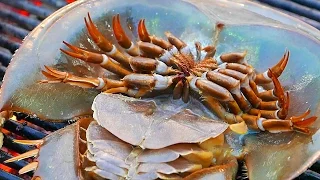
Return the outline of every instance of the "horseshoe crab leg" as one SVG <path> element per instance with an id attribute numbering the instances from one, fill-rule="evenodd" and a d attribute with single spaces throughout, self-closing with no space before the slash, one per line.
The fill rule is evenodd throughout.
<path id="1" fill-rule="evenodd" d="M 145 26 L 145 19 L 141 19 L 139 22 L 138 27 L 138 33 L 139 37 L 142 42 L 146 42 L 153 43 L 153 44 L 158 46 L 164 49 L 169 51 L 175 48 L 171 43 L 161 38 L 154 36 L 150 36 L 148 32 L 146 27 Z"/>
<path id="2" fill-rule="evenodd" d="M 229 112 L 222 106 L 220 102 L 211 96 L 209 95 L 203 95 L 203 98 L 207 105 L 210 109 L 211 110 L 220 118 L 227 122 L 227 123 L 232 124 L 239 123 L 243 121 L 242 117 L 238 115 L 234 115 L 234 114 Z"/>
<path id="3" fill-rule="evenodd" d="M 249 104 L 241 93 L 240 90 L 240 81 L 234 78 L 220 73 L 215 71 L 210 71 L 208 72 L 203 74 L 202 77 L 211 81 L 221 86 L 226 88 L 231 93 L 233 97 L 236 101 L 243 112 L 246 112 L 251 108 Z"/>
<path id="4" fill-rule="evenodd" d="M 290 53 L 289 51 L 286 51 L 284 55 L 280 61 L 277 64 L 271 68 L 271 70 L 277 78 L 281 75 L 285 68 L 287 64 L 289 59 Z M 259 85 L 267 84 L 271 82 L 272 82 L 271 76 L 272 76 L 270 71 L 268 70 L 263 73 L 257 74 L 255 80 L 255 82 Z"/>
<path id="5" fill-rule="evenodd" d="M 68 42 L 63 42 L 66 46 L 70 48 L 73 51 L 69 51 L 62 49 L 60 49 L 62 52 L 68 55 L 82 60 L 88 62 L 96 64 L 100 64 L 100 66 L 106 69 L 111 72 L 116 74 L 122 76 L 122 77 L 131 73 L 130 71 L 124 68 L 118 63 L 113 59 L 104 54 L 90 52 L 79 48 L 67 43 Z"/>
<path id="6" fill-rule="evenodd" d="M 180 72 L 180 71 L 169 66 L 168 66 L 164 63 L 163 62 L 156 59 L 147 58 L 143 57 L 134 57 L 130 58 L 130 65 L 134 72 L 148 73 L 155 73 L 163 75 L 172 74 L 176 74 Z"/>
<path id="7" fill-rule="evenodd" d="M 90 36 L 100 49 L 101 49 L 106 52 L 107 55 L 114 59 L 121 64 L 127 68 L 129 68 L 129 61 L 128 57 L 121 53 L 111 42 L 107 40 L 97 28 L 94 24 L 91 18 L 89 12 L 88 15 L 88 20 L 85 18 L 84 18 L 87 29 Z"/>
<path id="8" fill-rule="evenodd" d="M 229 69 L 219 69 L 218 72 L 225 75 L 232 77 L 240 81 L 240 89 L 243 94 L 253 107 L 259 107 L 261 103 L 261 99 L 257 97 L 256 93 L 253 91 L 250 85 L 250 80 L 249 75 L 241 73 L 241 72 L 235 70 Z"/>
<path id="9" fill-rule="evenodd" d="M 50 67 L 45 66 L 46 71 L 42 71 L 43 75 L 48 79 L 46 80 L 41 80 L 40 83 L 64 83 L 77 86 L 84 88 L 95 88 L 104 92 L 109 93 L 123 93 L 133 97 L 140 97 L 150 91 L 155 90 L 163 90 L 168 88 L 173 82 L 174 76 L 164 76 L 157 74 L 137 74 L 133 73 L 126 76 L 120 81 L 104 78 L 93 78 L 81 77 L 73 75 L 69 73 L 56 70 Z"/>
<path id="10" fill-rule="evenodd" d="M 278 119 L 271 119 L 261 118 L 259 115 L 257 116 L 248 115 L 248 114 L 242 116 L 245 121 L 250 128 L 253 129 L 261 131 L 268 131 L 274 133 L 292 131 L 296 131 L 308 134 L 309 133 L 309 129 L 308 127 L 312 125 L 315 121 L 318 118 L 314 116 L 306 119 L 304 118 L 308 115 L 308 111 L 298 118 L 294 117 L 294 121 L 290 118 L 286 120 Z"/>
<path id="11" fill-rule="evenodd" d="M 151 38 L 145 26 L 145 19 L 141 19 L 138 24 L 138 34 L 141 41 L 146 42 L 151 42 L 152 39 Z"/>
<path id="12" fill-rule="evenodd" d="M 95 88 L 103 91 L 112 88 L 125 86 L 123 81 L 114 80 L 105 78 L 87 78 L 76 76 L 66 72 L 59 71 L 50 67 L 46 66 L 45 67 L 46 71 L 42 71 L 42 74 L 48 79 L 46 80 L 41 80 L 40 83 L 61 83 L 61 82 L 72 85 L 78 86 L 84 88 Z"/>
<path id="13" fill-rule="evenodd" d="M 269 70 L 273 84 L 274 84 L 274 95 L 278 98 L 277 105 L 278 106 L 280 107 L 278 114 L 278 117 L 282 119 L 286 118 L 287 114 L 288 114 L 290 98 L 289 100 L 289 92 L 285 93 L 287 94 L 285 96 L 284 90 L 279 81 L 277 77 L 270 68 Z"/>
<path id="14" fill-rule="evenodd" d="M 163 90 L 168 88 L 173 82 L 173 76 L 164 76 L 157 74 L 151 74 L 153 75 L 147 74 L 131 74 L 126 76 L 122 79 L 122 80 L 127 83 L 127 84 L 135 87 L 139 89 L 142 88 L 144 88 L 152 90 Z"/>
<path id="15" fill-rule="evenodd" d="M 123 87 L 111 88 L 105 91 L 105 93 L 123 93 L 128 95 L 132 97 L 140 97 L 151 91 L 156 90 L 164 90 L 168 88 L 173 82 L 173 76 L 164 76 L 157 74 L 150 75 L 148 74 L 134 74 L 134 73 L 124 77 L 122 80 L 125 83 Z"/>
<path id="16" fill-rule="evenodd" d="M 161 61 L 169 65 L 173 64 L 172 59 L 174 55 L 178 53 L 178 49 L 173 45 L 169 42 L 161 38 L 154 36 L 150 36 L 145 26 L 145 20 L 143 19 L 139 21 L 138 30 L 138 34 L 141 41 L 141 42 L 138 43 L 139 47 L 143 54 L 151 54 L 153 58 L 156 58 Z"/>
<path id="17" fill-rule="evenodd" d="M 165 32 L 165 36 L 166 35 L 169 42 L 170 43 L 176 47 L 180 52 L 181 53 L 185 55 L 190 55 L 191 53 L 190 49 L 187 44 L 178 38 L 173 35 L 173 34 L 169 32 Z"/>
<path id="18" fill-rule="evenodd" d="M 265 106 L 269 103 L 270 106 L 271 107 L 263 107 L 269 109 L 275 108 L 275 110 L 265 110 L 251 109 L 248 113 L 250 114 L 241 114 L 241 111 L 235 111 L 233 107 L 229 105 L 235 100 L 231 100 L 229 91 L 223 91 L 223 89 L 218 89 L 211 81 L 205 80 L 198 78 L 194 78 L 190 84 L 193 90 L 201 90 L 199 91 L 205 94 L 203 96 L 209 107 L 212 110 L 217 114 L 219 118 L 223 119 L 227 122 L 231 124 L 240 122 L 245 121 L 250 128 L 255 130 L 264 131 L 274 132 L 296 131 L 304 133 L 310 133 L 308 128 L 318 117 L 312 117 L 305 119 L 305 117 L 309 114 L 309 110 L 301 116 L 294 117 L 287 119 L 281 118 L 285 115 L 286 116 L 289 105 L 289 95 L 285 96 L 285 100 L 276 101 L 276 105 L 272 102 L 261 103 L 260 107 L 261 109 L 261 105 Z M 230 109 L 233 113 L 228 113 L 219 101 L 227 101 Z M 277 104 L 282 104 L 282 108 L 278 109 Z M 283 89 L 280 93 L 284 94 Z M 225 86 L 232 84 L 230 83 Z"/>
<path id="19" fill-rule="evenodd" d="M 227 63 L 232 63 L 247 64 L 244 59 L 247 53 L 246 50 L 245 52 L 233 53 L 229 53 L 223 54 L 218 57 L 218 62 Z"/>
<path id="20" fill-rule="evenodd" d="M 222 102 L 226 103 L 232 112 L 233 113 L 237 115 L 241 113 L 241 110 L 237 103 L 231 94 L 227 89 L 212 82 L 208 80 L 197 78 L 193 78 L 191 81 L 190 85 L 193 90 L 203 92 L 209 95 Z"/>
<path id="21" fill-rule="evenodd" d="M 119 14 L 115 16 L 113 16 L 113 31 L 116 38 L 120 46 L 126 50 L 126 52 L 132 56 L 138 56 L 139 54 L 139 50 L 137 46 L 132 42 L 126 34 L 121 25 L 120 20 L 120 16 Z"/>

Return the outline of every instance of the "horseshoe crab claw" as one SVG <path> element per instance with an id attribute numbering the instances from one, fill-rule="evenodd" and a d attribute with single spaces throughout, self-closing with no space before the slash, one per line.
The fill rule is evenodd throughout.
<path id="1" fill-rule="evenodd" d="M 110 179 L 178 179 L 182 178 L 191 179 L 215 178 L 234 179 L 238 168 L 237 160 L 225 144 L 223 136 L 228 128 L 228 124 L 200 116 L 187 109 L 182 108 L 180 112 L 169 112 L 152 100 L 139 100 L 120 95 L 100 94 L 95 98 L 92 108 L 94 112 L 94 118 L 81 119 L 76 123 L 61 130 L 54 132 L 42 140 L 34 141 L 20 141 L 20 143 L 38 145 L 39 149 L 29 153 L 37 157 L 36 161 L 31 163 L 19 172 L 24 173 L 35 169 L 35 177 L 39 179 L 99 179 L 103 178 Z M 23 155 L 18 158 L 7 160 L 10 162 L 29 157 L 31 155 Z M 114 102 L 107 106 L 105 102 Z M 114 110 L 115 105 L 121 109 Z"/>

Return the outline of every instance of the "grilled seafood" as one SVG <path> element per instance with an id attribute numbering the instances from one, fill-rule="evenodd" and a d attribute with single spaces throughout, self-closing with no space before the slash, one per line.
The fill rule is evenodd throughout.
<path id="1" fill-rule="evenodd" d="M 145 24 L 149 22 L 143 19 L 139 21 L 137 30 L 139 39 L 136 43 L 123 27 L 119 15 L 113 16 L 112 27 L 117 44 L 104 37 L 89 15 L 84 21 L 91 39 L 100 49 L 100 51 L 90 51 L 83 46 L 77 47 L 64 41 L 65 47 L 61 49 L 64 54 L 101 67 L 116 75 L 100 76 L 96 74 L 89 76 L 83 76 L 66 71 L 62 68 L 45 66 L 42 72 L 46 79 L 41 80 L 37 87 L 61 87 L 78 86 L 88 90 L 93 94 L 100 91 L 92 106 L 93 119 L 82 119 L 75 124 L 52 134 L 43 140 L 33 141 L 16 141 L 20 143 L 36 145 L 40 148 L 7 161 L 13 161 L 36 155 L 38 159 L 21 170 L 21 174 L 35 169 L 35 179 L 45 179 L 57 174 L 64 179 L 92 178 L 96 179 L 103 178 L 115 179 L 122 178 L 134 179 L 201 178 L 220 178 L 234 179 L 238 166 L 236 158 L 246 161 L 249 177 L 256 178 L 260 176 L 257 172 L 262 166 L 258 167 L 254 157 L 262 156 L 258 151 L 260 144 L 255 144 L 258 138 L 266 139 L 263 145 L 268 150 L 270 141 L 273 137 L 290 140 L 290 134 L 294 134 L 306 144 L 309 140 L 305 134 L 313 134 L 311 125 L 316 120 L 316 116 L 309 116 L 310 109 L 303 113 L 293 113 L 287 118 L 291 108 L 288 94 L 278 79 L 289 62 L 289 51 L 273 66 L 264 67 L 264 72 L 260 73 L 248 63 L 247 51 L 236 53 L 225 53 L 217 50 L 219 38 L 225 30 L 223 24 L 217 23 L 213 43 L 202 47 L 201 42 L 195 42 L 194 47 L 166 31 L 167 40 L 150 35 Z M 237 133 L 246 134 L 248 125 L 250 132 L 266 131 L 279 134 L 246 135 L 245 145 L 239 142 Z M 73 111 L 60 115 L 65 119 L 84 113 L 73 107 Z M 32 113 L 31 109 L 20 109 L 15 100 L 12 109 Z M 60 147 L 65 144 L 74 144 L 63 151 L 56 151 L 54 147 Z M 54 165 L 50 171 L 45 170 L 45 164 L 63 164 L 63 167 Z M 159 94 L 172 94 L 173 101 L 170 96 L 165 95 L 164 101 Z M 197 104 L 197 99 L 202 101 L 207 107 Z M 271 152 L 267 152 L 261 159 L 268 157 Z M 227 123 L 214 121 L 219 118 Z M 79 96 L 84 91 L 78 88 Z M 279 145 L 274 150 L 285 148 Z M 52 117 L 48 111 L 46 117 Z M 212 116 L 212 112 L 217 116 Z"/>
<path id="2" fill-rule="evenodd" d="M 121 93 L 133 97 L 140 98 L 153 91 L 164 91 L 173 85 L 173 99 L 182 99 L 187 104 L 191 91 L 201 94 L 201 98 L 218 117 L 231 124 L 245 122 L 251 129 L 270 132 L 297 131 L 305 133 L 309 132 L 308 127 L 315 121 L 316 117 L 306 118 L 311 111 L 306 111 L 303 115 L 290 117 L 286 120 L 289 107 L 289 92 L 285 93 L 278 79 L 288 63 L 290 51 L 286 51 L 284 55 L 276 65 L 263 73 L 255 73 L 254 69 L 245 60 L 246 52 L 221 54 L 216 61 L 214 57 L 216 49 L 215 44 L 202 48 L 199 42 L 195 43 L 197 53 L 194 57 L 188 45 L 169 32 L 166 31 L 167 41 L 158 37 L 149 35 L 143 19 L 139 21 L 138 30 L 140 41 L 135 43 L 130 40 L 121 26 L 119 14 L 113 17 L 113 30 L 118 43 L 128 55 L 126 55 L 119 50 L 99 32 L 88 13 L 88 18 L 85 18 L 85 23 L 91 38 L 104 53 L 95 53 L 74 46 L 66 42 L 63 43 L 71 50 L 60 49 L 63 53 L 90 63 L 94 63 L 119 76 L 121 79 L 79 77 L 66 72 L 62 72 L 46 66 L 42 74 L 48 78 L 40 83 L 65 83 L 86 88 L 95 88 L 106 93 Z M 259 87 L 272 84 L 273 89 L 257 91 Z M 216 28 L 216 36 L 217 38 L 224 25 L 219 23 Z M 206 52 L 202 60 L 202 51 Z"/>

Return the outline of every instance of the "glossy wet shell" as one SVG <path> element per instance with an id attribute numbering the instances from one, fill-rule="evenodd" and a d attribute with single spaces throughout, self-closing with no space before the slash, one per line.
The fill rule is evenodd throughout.
<path id="1" fill-rule="evenodd" d="M 139 19 L 146 18 L 147 26 L 151 34 L 155 34 L 160 37 L 164 37 L 164 32 L 168 30 L 185 41 L 193 48 L 194 41 L 199 41 L 204 45 L 211 43 L 214 25 L 217 21 L 231 25 L 222 32 L 217 54 L 224 52 L 233 52 L 241 50 L 248 50 L 249 63 L 261 70 L 274 64 L 283 54 L 286 47 L 292 52 L 291 61 L 296 63 L 290 63 L 286 71 L 287 79 L 294 79 L 294 82 L 290 82 L 291 86 L 309 82 L 319 75 L 316 67 L 319 62 L 316 53 L 318 48 L 316 38 L 320 37 L 314 30 L 309 28 L 297 29 L 293 20 L 285 18 L 280 19 L 278 13 L 273 13 L 269 19 L 250 11 L 262 10 L 249 3 L 243 6 L 241 1 L 234 3 L 226 1 L 215 1 L 195 2 L 191 1 L 192 5 L 186 2 L 174 1 L 154 1 L 152 5 L 143 0 L 128 4 L 125 0 L 119 1 L 107 0 L 109 1 L 79 1 L 62 9 L 46 20 L 27 37 L 22 48 L 16 53 L 5 77 L 1 95 L 0 107 L 13 107 L 37 114 L 43 118 L 53 120 L 66 119 L 89 112 L 91 103 L 98 92 L 86 91 L 80 93 L 79 88 L 69 86 L 69 89 L 62 85 L 38 85 L 37 82 L 43 78 L 40 71 L 45 65 L 49 66 L 56 65 L 59 69 L 80 75 L 95 76 L 103 74 L 102 69 L 68 57 L 60 53 L 59 49 L 63 47 L 62 41 L 75 42 L 71 44 L 92 49 L 99 50 L 91 41 L 86 32 L 83 19 L 89 11 L 99 28 L 112 42 L 116 44 L 111 31 L 111 20 L 113 15 L 117 13 L 121 14 L 123 26 L 131 28 L 130 37 L 137 37 L 135 28 Z M 78 111 L 72 110 L 74 99 L 85 102 L 77 107 Z M 65 98 L 54 94 L 67 94 L 71 91 L 77 92 L 73 97 Z M 51 92 L 53 97 L 49 106 L 44 106 L 47 102 L 51 94 L 41 92 Z M 281 29 L 283 27 L 305 34 L 304 35 Z M 298 72 L 288 70 L 296 70 L 301 67 L 309 71 L 303 71 Z M 280 28 L 257 26 L 252 25 L 265 25 L 276 26 Z M 300 44 L 304 44 L 305 48 L 300 49 Z M 280 22 L 275 21 L 271 18 L 278 18 Z M 175 3 L 180 9 L 173 8 Z M 265 33 L 259 33 L 261 28 Z M 262 62 L 265 58 L 270 60 Z M 265 9 L 260 12 L 265 14 Z M 233 15 L 231 19 L 229 13 Z"/>
<path id="2" fill-rule="evenodd" d="M 105 128 L 117 137 L 131 144 L 142 148 L 155 149 L 160 149 L 174 144 L 183 143 L 199 143 L 211 138 L 213 138 L 223 133 L 228 128 L 228 124 L 203 117 L 199 117 L 190 110 L 186 109 L 179 110 L 179 108 L 170 109 L 170 107 L 165 107 L 164 111 L 157 107 L 162 103 L 166 106 L 168 103 L 164 102 L 160 102 L 150 101 L 146 102 L 142 100 L 140 101 L 133 98 L 125 97 L 121 95 L 113 95 L 101 93 L 96 97 L 92 106 L 94 113 L 93 117 L 101 126 Z M 195 105 L 190 105 L 190 107 L 195 107 Z M 113 102 L 109 104 L 105 102 Z"/>
<path id="3" fill-rule="evenodd" d="M 70 42 L 74 45 L 96 48 L 85 33 L 83 19 L 89 10 L 95 22 L 99 21 L 98 26 L 113 41 L 109 25 L 112 15 L 120 13 L 123 18 L 122 22 L 128 23 L 129 27 L 135 27 L 140 18 L 147 18 L 147 27 L 151 33 L 161 37 L 164 31 L 169 30 L 192 46 L 195 40 L 200 41 L 205 45 L 211 42 L 214 24 L 219 21 L 227 24 L 220 37 L 217 49 L 217 54 L 230 51 L 248 50 L 248 62 L 261 71 L 274 64 L 283 53 L 286 48 L 290 50 L 291 56 L 288 66 L 280 80 L 290 92 L 291 101 L 290 114 L 297 114 L 310 108 L 314 115 L 320 116 L 319 99 L 320 75 L 319 32 L 305 24 L 275 12 L 269 13 L 267 8 L 261 8 L 251 3 L 239 0 L 232 2 L 222 0 L 202 1 L 191 0 L 185 1 L 155 1 L 151 4 L 142 0 L 133 2 L 111 0 L 79 1 L 60 10 L 46 20 L 27 37 L 23 45 L 16 54 L 5 76 L 0 96 L 0 109 L 13 108 L 30 113 L 36 114 L 45 119 L 58 120 L 69 119 L 74 116 L 91 113 L 91 104 L 98 91 L 88 91 L 66 85 L 38 85 L 37 81 L 43 79 L 40 70 L 45 65 L 56 65 L 59 69 L 72 72 L 78 75 L 98 76 L 104 73 L 99 68 L 85 64 L 75 59 L 69 59 L 59 52 L 63 40 Z M 319 157 L 319 135 L 318 131 L 320 124 L 318 120 L 314 126 L 314 134 L 310 136 L 287 134 L 283 136 L 277 136 L 266 134 L 263 139 L 271 139 L 267 144 L 259 138 L 251 138 L 247 140 L 247 144 L 252 153 L 247 156 L 249 175 L 252 179 L 264 179 L 266 174 L 271 174 L 270 179 L 295 177 L 302 172 Z M 273 151 L 267 151 L 269 145 L 284 151 L 283 156 L 286 161 L 274 164 Z M 299 156 L 291 156 L 291 149 L 301 149 Z M 275 171 L 290 163 L 294 165 L 280 171 Z M 259 162 L 253 161 L 254 157 L 262 157 Z M 136 29 L 132 28 L 133 34 L 136 38 Z M 292 143 L 286 148 L 283 144 Z"/>
<path id="4" fill-rule="evenodd" d="M 197 101 L 191 101 L 189 105 L 185 105 L 182 101 L 180 103 L 170 104 L 166 101 L 171 100 L 167 97 L 158 97 L 153 100 L 139 100 L 122 96 L 123 95 L 99 94 L 92 105 L 98 121 L 87 119 L 83 119 L 79 122 L 64 129 L 58 131 L 45 138 L 40 150 L 37 160 L 39 164 L 35 174 L 43 179 L 82 179 L 82 177 L 86 179 L 96 178 L 117 179 L 126 178 L 131 179 L 162 179 L 173 178 L 175 179 L 184 177 L 192 179 L 203 177 L 211 178 L 216 177 L 229 179 L 235 176 L 238 167 L 236 159 L 227 152 L 221 151 L 226 148 L 223 140 L 213 140 L 218 136 L 223 136 L 228 125 L 222 122 L 218 122 L 208 118 L 204 118 L 187 110 L 187 106 L 194 106 Z M 119 109 L 120 113 L 111 108 L 101 104 L 101 100 L 112 101 L 115 105 L 121 103 L 123 108 Z M 132 141 L 134 130 L 143 132 L 142 137 L 146 138 L 138 143 Z M 147 126 L 141 126 L 144 124 L 135 122 L 142 119 L 148 119 L 147 121 L 152 123 Z M 204 107 L 196 109 L 196 111 L 205 114 Z M 114 122 L 105 127 L 107 128 L 102 127 L 112 118 Z M 123 130 L 112 134 L 112 131 L 115 127 Z M 188 121 L 193 121 L 197 124 L 206 123 L 198 127 Z M 158 135 L 152 135 L 152 129 Z M 136 133 L 135 137 L 139 137 L 141 133 Z M 61 167 L 65 170 L 58 173 Z M 176 113 L 177 108 L 182 110 Z M 174 138 L 167 137 L 171 135 L 176 137 Z M 168 124 L 171 126 L 163 126 L 163 124 Z M 121 115 L 125 112 L 126 116 Z M 166 132 L 166 135 L 160 132 Z M 186 121 L 178 121 L 182 119 Z M 151 138 L 147 136 L 151 134 Z"/>

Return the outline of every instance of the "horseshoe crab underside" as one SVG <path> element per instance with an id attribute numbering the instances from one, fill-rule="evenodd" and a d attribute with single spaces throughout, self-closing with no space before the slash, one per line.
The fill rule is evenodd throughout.
<path id="1" fill-rule="evenodd" d="M 194 41 L 200 41 L 203 46 L 212 44 L 215 25 L 219 22 L 225 25 L 217 40 L 216 54 L 227 52 L 247 52 L 246 60 L 258 72 L 262 72 L 276 63 L 286 49 L 290 50 L 290 60 L 279 80 L 286 91 L 290 92 L 290 105 L 288 117 L 303 113 L 306 109 L 310 109 L 312 115 L 319 116 L 320 89 L 320 48 L 319 43 L 320 33 L 301 22 L 249 2 L 238 0 L 234 2 L 224 0 L 200 1 L 187 0 L 183 1 L 151 1 L 141 0 L 129 3 L 123 0 L 91 0 L 77 2 L 60 10 L 48 18 L 26 38 L 23 45 L 15 55 L 5 76 L 0 96 L 0 110 L 12 110 L 36 115 L 47 121 L 63 121 L 86 115 L 92 116 L 51 134 L 42 141 L 37 159 L 35 177 L 46 179 L 108 178 L 112 179 L 123 178 L 201 178 L 207 176 L 234 179 L 238 168 L 237 160 L 244 162 L 250 179 L 291 179 L 299 175 L 318 159 L 320 146 L 319 131 L 320 124 L 317 120 L 312 127 L 309 135 L 293 132 L 273 134 L 269 133 L 251 133 L 240 136 L 231 131 L 228 124 L 223 122 L 207 109 L 201 102 L 201 97 L 191 98 L 190 102 L 184 103 L 180 100 L 173 100 L 171 95 L 152 96 L 140 99 L 131 98 L 121 95 L 100 94 L 94 89 L 84 89 L 66 84 L 38 84 L 44 78 L 40 71 L 47 65 L 79 76 L 90 77 L 116 77 L 99 66 L 90 64 L 60 53 L 59 48 L 65 48 L 61 42 L 67 41 L 81 48 L 100 53 L 103 51 L 92 42 L 85 28 L 83 20 L 89 12 L 98 29 L 114 44 L 118 46 L 112 32 L 112 17 L 117 14 L 121 14 L 121 22 L 131 39 L 138 40 L 137 29 L 139 19 L 146 19 L 146 26 L 150 33 L 162 37 L 167 30 L 186 42 L 190 47 L 194 47 Z M 195 55 L 196 48 L 190 49 Z"/>

